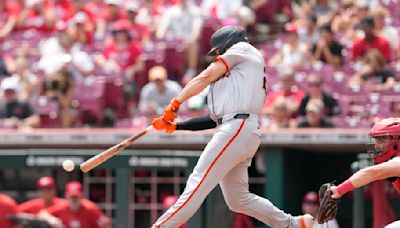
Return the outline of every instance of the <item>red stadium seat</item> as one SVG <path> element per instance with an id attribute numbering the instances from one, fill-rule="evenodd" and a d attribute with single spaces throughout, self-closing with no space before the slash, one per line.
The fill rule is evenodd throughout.
<path id="1" fill-rule="evenodd" d="M 50 100 L 45 96 L 41 96 L 37 101 L 37 103 L 34 103 L 33 106 L 35 113 L 39 115 L 41 123 L 40 126 L 44 128 L 56 128 L 60 126 L 59 123 L 59 105 L 57 101 Z"/>

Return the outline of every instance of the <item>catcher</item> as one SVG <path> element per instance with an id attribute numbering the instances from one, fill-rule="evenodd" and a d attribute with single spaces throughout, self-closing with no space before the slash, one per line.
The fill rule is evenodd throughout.
<path id="1" fill-rule="evenodd" d="M 337 210 L 337 204 L 339 199 L 345 194 L 355 189 L 366 185 L 377 180 L 387 179 L 392 182 L 395 189 L 400 193 L 400 118 L 385 118 L 374 124 L 369 133 L 370 142 L 367 146 L 367 152 L 371 155 L 374 165 L 360 170 L 354 174 L 348 179 L 337 186 L 326 184 L 322 185 L 320 191 L 321 202 L 317 217 L 319 223 L 329 220 L 335 217 Z M 386 226 L 386 228 L 391 228 L 400 227 L 400 221 L 397 221 Z"/>

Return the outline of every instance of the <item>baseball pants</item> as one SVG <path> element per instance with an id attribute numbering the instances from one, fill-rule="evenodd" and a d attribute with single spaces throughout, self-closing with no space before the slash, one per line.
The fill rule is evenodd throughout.
<path id="1" fill-rule="evenodd" d="M 251 159 L 255 154 L 260 143 L 260 133 L 258 126 L 257 119 L 253 118 L 246 119 L 234 119 L 221 125 L 205 148 L 198 161 L 192 173 L 189 177 L 184 191 L 175 204 L 164 213 L 156 222 L 152 227 L 171 228 L 175 228 L 184 223 L 197 211 L 210 191 L 219 183 L 225 200 L 230 210 L 251 216 L 273 227 L 286 228 L 293 228 L 302 227 L 298 223 L 291 215 L 284 212 L 276 207 L 268 200 L 249 192 L 248 175 L 248 168 L 251 164 Z"/>

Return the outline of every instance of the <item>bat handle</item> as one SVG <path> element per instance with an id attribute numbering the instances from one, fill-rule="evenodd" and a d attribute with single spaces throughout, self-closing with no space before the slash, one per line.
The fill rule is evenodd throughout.
<path id="1" fill-rule="evenodd" d="M 154 127 L 151 125 L 146 128 L 146 132 L 149 133 L 153 131 L 154 131 Z"/>

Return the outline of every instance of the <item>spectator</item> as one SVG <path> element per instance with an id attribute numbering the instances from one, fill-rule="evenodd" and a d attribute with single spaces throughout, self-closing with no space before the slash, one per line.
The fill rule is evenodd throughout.
<path id="1" fill-rule="evenodd" d="M 315 3 L 313 11 L 314 11 L 316 15 L 318 20 L 318 24 L 323 24 L 330 23 L 333 21 L 332 20 L 337 13 L 339 9 L 338 5 L 337 5 L 336 1 L 330 0 L 316 0 Z"/>
<path id="2" fill-rule="evenodd" d="M 151 36 L 149 28 L 146 24 L 137 22 L 137 17 L 139 9 L 139 5 L 135 2 L 131 2 L 126 5 L 127 14 L 127 18 L 131 24 L 131 28 L 130 33 L 132 37 L 133 40 L 138 40 L 141 44 L 145 44 L 149 42 L 151 38 Z"/>
<path id="3" fill-rule="evenodd" d="M 104 228 L 111 227 L 110 219 L 106 217 L 102 211 L 98 208 L 96 204 L 86 199 L 82 198 L 82 184 L 76 181 L 71 182 L 67 183 L 65 192 L 67 203 L 59 204 L 47 209 L 42 213 L 49 213 L 48 218 L 52 218 L 54 216 L 60 219 L 65 228 L 73 228 L 77 227 L 82 228 Z"/>
<path id="4" fill-rule="evenodd" d="M 149 0 L 151 1 L 145 1 L 144 5 L 138 10 L 138 14 L 136 18 L 137 23 L 146 25 L 149 28 L 150 34 L 154 35 L 156 33 L 157 29 L 159 26 L 162 14 L 162 13 L 165 9 L 164 10 L 164 6 L 160 6 L 160 4 L 156 5 L 154 0 Z"/>
<path id="5" fill-rule="evenodd" d="M 355 29 L 356 27 L 359 23 L 360 19 L 358 8 L 354 5 L 354 1 L 352 0 L 343 0 L 342 3 L 342 12 L 336 15 L 332 21 L 332 30 L 335 34 L 339 36 L 339 41 L 346 46 L 350 45 L 354 39 L 357 33 L 356 33 Z"/>
<path id="6" fill-rule="evenodd" d="M 4 100 L 4 104 L 0 105 L 0 113 L 1 125 L 6 127 L 15 128 L 31 128 L 39 126 L 40 120 L 38 116 L 34 112 L 32 108 L 29 103 L 23 102 L 18 99 L 19 93 L 18 89 L 19 85 L 15 77 L 10 77 L 4 79 L 1 83 L 0 87 L 2 96 Z"/>
<path id="7" fill-rule="evenodd" d="M 137 40 L 133 40 L 130 34 L 131 24 L 127 19 L 117 21 L 113 26 L 112 33 L 112 42 L 105 46 L 102 52 L 102 56 L 98 56 L 97 63 L 107 71 L 112 72 L 121 73 L 125 75 L 128 80 L 133 80 L 136 73 L 140 71 L 143 67 L 143 63 L 141 59 L 141 51 L 139 42 Z"/>
<path id="8" fill-rule="evenodd" d="M 71 127 L 73 122 L 73 114 L 71 108 L 72 99 L 73 81 L 71 73 L 64 69 L 57 72 L 52 75 L 46 79 L 45 84 L 45 89 L 46 95 L 49 99 L 57 101 L 59 105 L 60 117 L 60 123 L 61 127 L 66 128 Z"/>
<path id="9" fill-rule="evenodd" d="M 52 177 L 44 176 L 39 179 L 37 183 L 38 191 L 39 198 L 32 199 L 23 203 L 19 204 L 17 208 L 19 213 L 25 213 L 37 215 L 41 210 L 46 209 L 59 204 L 65 203 L 65 200 L 57 197 L 56 195 L 55 182 L 53 178 Z"/>
<path id="10" fill-rule="evenodd" d="M 391 88 L 395 85 L 396 81 L 394 72 L 387 68 L 387 65 L 385 60 L 379 51 L 375 49 L 370 49 L 365 55 L 364 60 L 364 64 L 360 70 L 353 75 L 349 82 L 349 86 L 356 85 L 360 85 L 370 90 L 374 91 L 378 91 L 387 89 Z"/>
<path id="11" fill-rule="evenodd" d="M 5 38 L 14 30 L 19 14 L 21 10 L 21 6 L 18 2 L 10 0 L 4 0 L 0 2 L 0 39 Z"/>
<path id="12" fill-rule="evenodd" d="M 329 118 L 328 119 L 324 113 L 324 105 L 321 99 L 311 99 L 308 103 L 306 107 L 306 117 L 298 123 L 298 127 L 301 128 L 332 128 L 334 127 Z"/>
<path id="13" fill-rule="evenodd" d="M 360 38 L 356 38 L 353 43 L 352 54 L 352 60 L 358 60 L 362 58 L 368 50 L 372 49 L 376 49 L 383 55 L 384 59 L 388 62 L 390 61 L 392 56 L 389 42 L 384 38 L 375 32 L 375 23 L 373 17 L 366 17 L 361 20 L 360 24 L 362 29 L 364 33 L 364 37 Z"/>
<path id="14" fill-rule="evenodd" d="M 298 32 L 299 36 L 299 40 L 304 43 L 311 48 L 314 44 L 318 42 L 320 36 L 320 32 L 317 25 L 317 20 L 316 15 L 312 14 L 308 16 L 307 17 L 304 24 L 303 22 L 303 25 L 298 25 L 299 27 Z"/>
<path id="15" fill-rule="evenodd" d="M 279 74 L 280 84 L 280 88 L 276 91 L 270 92 L 267 96 L 264 104 L 262 113 L 265 114 L 272 114 L 274 104 L 280 96 L 284 98 L 288 101 L 290 105 L 289 109 L 292 114 L 296 112 L 301 101 L 304 96 L 304 92 L 300 90 L 295 86 L 294 81 L 294 74 L 291 72 L 284 72 Z"/>
<path id="16" fill-rule="evenodd" d="M 80 45 L 75 44 L 72 38 L 67 31 L 68 28 L 66 23 L 60 20 L 56 25 L 57 32 L 55 37 L 51 37 L 44 41 L 39 47 L 41 55 L 41 58 L 38 63 L 38 67 L 43 70 L 47 75 L 51 75 L 62 69 L 67 69 L 72 72 L 73 72 L 75 77 L 80 77 L 88 75 L 92 73 L 94 69 L 94 64 L 91 56 L 87 53 L 80 49 Z"/>
<path id="17" fill-rule="evenodd" d="M 309 90 L 305 97 L 301 100 L 299 108 L 297 114 L 300 116 L 305 116 L 306 114 L 306 108 L 308 104 L 311 99 L 319 99 L 323 101 L 324 111 L 324 112 L 328 117 L 332 117 L 337 115 L 340 114 L 340 108 L 338 104 L 337 100 L 323 90 L 323 78 L 318 74 L 311 74 L 308 78 L 308 84 Z"/>
<path id="18" fill-rule="evenodd" d="M 271 114 L 268 118 L 264 119 L 263 120 L 263 125 L 266 129 L 270 130 L 274 130 L 284 128 L 295 128 L 296 124 L 295 119 L 292 118 L 293 114 L 292 116 L 293 111 L 292 111 L 289 103 L 286 98 L 282 97 L 278 97 L 274 103 L 273 104 L 273 109 Z"/>
<path id="19" fill-rule="evenodd" d="M 287 68 L 292 68 L 304 66 L 308 55 L 309 55 L 307 45 L 298 39 L 297 29 L 295 25 L 291 23 L 285 24 L 285 30 L 287 33 L 287 41 L 280 50 L 269 60 L 269 66 L 274 67 L 280 67 L 284 69 Z"/>
<path id="20" fill-rule="evenodd" d="M 22 11 L 18 18 L 17 23 L 18 28 L 24 30 L 28 30 L 32 29 L 41 32 L 47 33 L 53 31 L 54 26 L 56 21 L 56 13 L 54 7 L 50 4 L 44 0 L 26 0 Z"/>
<path id="21" fill-rule="evenodd" d="M 156 32 L 156 37 L 160 39 L 175 40 L 181 40 L 184 42 L 187 56 L 187 69 L 183 79 L 183 83 L 186 84 L 191 78 L 195 76 L 198 65 L 198 40 L 200 33 L 202 23 L 202 19 L 201 15 L 200 10 L 196 5 L 189 0 L 182 0 L 177 5 L 170 8 L 166 10 L 161 20 Z"/>
<path id="22" fill-rule="evenodd" d="M 13 77 L 15 77 L 18 82 L 19 88 L 18 87 L 19 95 L 19 100 L 30 103 L 36 101 L 38 98 L 40 92 L 39 90 L 37 76 L 31 72 L 30 73 L 30 68 L 26 58 L 22 57 L 18 57 L 15 61 L 16 68 Z"/>
<path id="23" fill-rule="evenodd" d="M 384 38 L 389 41 L 391 48 L 393 56 L 393 60 L 396 60 L 398 56 L 399 42 L 399 34 L 397 30 L 393 26 L 389 25 L 387 25 L 386 20 L 386 19 L 390 18 L 390 14 L 388 10 L 381 6 L 379 6 L 372 11 L 375 23 L 375 28 L 378 34 Z"/>
<path id="24" fill-rule="evenodd" d="M 70 36 L 73 41 L 71 42 L 79 44 L 82 46 L 88 45 L 92 44 L 93 38 L 93 28 L 89 21 L 88 15 L 83 12 L 79 12 L 70 20 L 71 24 L 68 30 Z"/>
<path id="25" fill-rule="evenodd" d="M 13 216 L 15 216 L 17 212 L 17 208 L 16 203 L 12 198 L 6 195 L 0 193 L 0 227 L 3 228 L 13 228 L 15 227 L 13 222 L 10 221 L 10 217 Z"/>
<path id="26" fill-rule="evenodd" d="M 306 213 L 311 215 L 315 218 L 317 215 L 318 210 L 319 206 L 319 197 L 317 193 L 313 191 L 310 191 L 305 194 L 303 198 L 302 205 L 302 209 L 303 213 Z M 314 222 L 313 228 L 322 228 L 326 227 L 333 228 L 339 228 L 339 226 L 335 218 L 327 222 L 319 225 L 317 221 Z"/>
<path id="27" fill-rule="evenodd" d="M 100 14 L 95 14 L 93 15 L 98 15 L 96 22 L 95 40 L 103 40 L 108 33 L 108 32 L 112 30 L 112 28 L 113 24 L 120 20 L 125 19 L 124 11 L 121 7 L 123 1 L 121 0 L 104 0 L 105 6 L 104 8 L 101 3 L 97 3 L 97 7 L 101 10 Z M 85 8 L 88 9 L 88 7 Z"/>
<path id="28" fill-rule="evenodd" d="M 240 8 L 243 6 L 243 0 L 234 0 L 236 1 L 228 0 L 203 0 L 201 4 L 201 9 L 205 15 L 218 18 L 218 19 L 223 20 L 229 18 L 236 18 L 238 17 Z"/>
<path id="29" fill-rule="evenodd" d="M 321 61 L 325 63 L 333 65 L 338 66 L 342 64 L 342 56 L 343 58 L 342 50 L 343 48 L 341 44 L 334 39 L 334 34 L 333 34 L 331 29 L 330 24 L 326 24 L 319 27 L 320 34 L 320 38 L 318 42 L 314 44 L 312 49 L 313 57 L 314 61 Z"/>
<path id="30" fill-rule="evenodd" d="M 170 103 L 171 99 L 177 96 L 182 89 L 180 85 L 176 82 L 167 79 L 167 72 L 165 68 L 161 66 L 155 66 L 149 70 L 149 83 L 144 86 L 141 92 L 140 97 L 139 110 L 144 113 L 151 114 L 161 114 L 164 108 Z"/>

